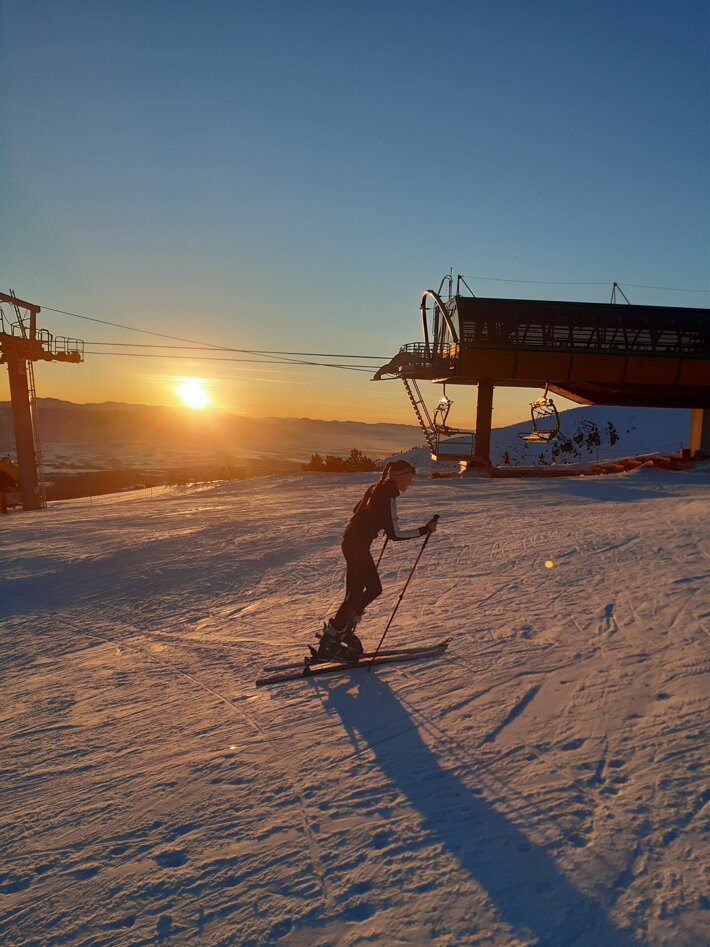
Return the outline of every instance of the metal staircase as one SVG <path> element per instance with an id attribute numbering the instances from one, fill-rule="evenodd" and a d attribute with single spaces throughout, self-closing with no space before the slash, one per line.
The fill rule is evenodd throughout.
<path id="1" fill-rule="evenodd" d="M 403 384 L 427 443 L 432 453 L 436 454 L 438 450 L 438 438 L 437 433 L 427 408 L 424 402 L 417 384 L 416 380 L 402 377 Z"/>
<path id="2" fill-rule="evenodd" d="M 448 427 L 445 422 L 451 402 L 444 397 L 446 407 L 442 409 L 441 401 L 432 419 L 420 392 L 415 379 L 402 377 L 402 381 L 433 459 L 444 461 L 470 461 L 474 451 L 474 433 Z M 448 444 L 448 449 L 442 445 Z"/>

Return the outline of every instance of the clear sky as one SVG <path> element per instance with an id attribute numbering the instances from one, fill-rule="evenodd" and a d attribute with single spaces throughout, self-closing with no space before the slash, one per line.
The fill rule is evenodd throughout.
<path id="1" fill-rule="evenodd" d="M 106 342 L 159 343 L 164 340 L 51 312 L 56 309 L 214 345 L 251 349 L 376 356 L 363 364 L 381 364 L 405 342 L 418 340 L 420 293 L 450 271 L 465 274 L 476 294 L 607 301 L 615 279 L 634 303 L 709 306 L 710 295 L 639 287 L 707 289 L 710 252 L 710 4 L 705 0 L 598 0 L 586 4 L 563 0 L 469 0 L 462 2 L 291 0 L 0 0 L 0 58 L 3 125 L 0 288 L 44 306 L 40 323 L 55 334 L 85 338 L 88 351 L 121 352 Z M 367 372 L 201 359 L 183 349 L 163 358 L 88 354 L 84 365 L 36 365 L 38 394 L 78 401 L 174 402 L 176 378 L 205 377 L 215 405 L 244 414 L 413 422 L 400 383 L 371 383 Z M 498 390 L 493 424 L 502 425 L 526 417 L 528 392 Z M 471 426 L 474 389 L 459 394 L 449 423 Z M 6 371 L 1 370 L 0 399 L 9 398 Z"/>

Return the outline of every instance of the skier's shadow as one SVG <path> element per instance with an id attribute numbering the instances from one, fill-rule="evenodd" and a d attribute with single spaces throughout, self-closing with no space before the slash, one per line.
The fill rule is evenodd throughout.
<path id="1" fill-rule="evenodd" d="M 633 937 L 615 928 L 601 906 L 577 889 L 549 855 L 484 798 L 468 788 L 455 774 L 443 768 L 422 738 L 413 719 L 384 680 L 379 676 L 362 672 L 342 686 L 319 686 L 326 708 L 337 713 L 358 752 L 366 748 L 374 753 L 381 771 L 423 817 L 423 831 L 433 834 L 458 860 L 474 881 L 484 888 L 505 922 L 515 929 L 537 936 L 538 947 L 562 947 L 576 943 L 584 935 L 584 944 L 602 944 L 606 947 L 631 947 L 639 944 Z"/>

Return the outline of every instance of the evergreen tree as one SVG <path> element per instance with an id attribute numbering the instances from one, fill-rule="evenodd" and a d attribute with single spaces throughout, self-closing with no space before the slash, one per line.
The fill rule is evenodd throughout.
<path id="1" fill-rule="evenodd" d="M 374 462 L 367 456 L 357 448 L 353 448 L 344 463 L 344 469 L 351 471 L 369 471 L 377 469 Z"/>
<path id="2" fill-rule="evenodd" d="M 302 466 L 305 471 L 322 471 L 324 468 L 324 462 L 318 453 L 313 454 L 309 463 Z"/>

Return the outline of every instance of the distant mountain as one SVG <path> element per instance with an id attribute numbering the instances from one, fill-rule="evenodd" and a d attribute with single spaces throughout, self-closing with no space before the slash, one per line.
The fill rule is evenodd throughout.
<path id="1" fill-rule="evenodd" d="M 192 412 L 176 407 L 113 403 L 79 405 L 55 399 L 38 399 L 39 422 L 46 467 L 51 470 L 139 467 L 164 468 L 198 460 L 229 464 L 244 458 L 269 457 L 307 462 L 314 453 L 344 456 L 354 447 L 377 459 L 408 452 L 424 441 L 418 425 L 315 420 L 307 418 L 251 418 L 238 415 Z M 493 430 L 491 441 L 491 460 L 500 464 L 506 451 L 512 464 L 536 464 L 542 455 L 546 461 L 577 461 L 655 451 L 670 452 L 688 445 L 690 412 L 676 409 L 641 409 L 598 406 L 585 406 L 561 412 L 561 435 L 548 444 L 528 444 L 517 436 L 532 426 L 525 422 Z M 9 402 L 0 402 L 0 456 L 14 453 L 14 436 Z M 416 460 L 428 457 L 428 449 L 420 448 Z"/>
<path id="2" fill-rule="evenodd" d="M 143 463 L 173 463 L 182 456 L 217 454 L 223 459 L 266 455 L 308 461 L 313 453 L 342 455 L 355 447 L 372 457 L 381 457 L 422 442 L 418 426 L 382 423 L 372 424 L 350 421 L 328 421 L 305 418 L 252 418 L 226 413 L 203 413 L 175 407 L 114 403 L 82 405 L 50 398 L 38 400 L 39 428 L 45 454 L 80 457 L 84 466 L 91 466 L 92 459 L 102 467 L 108 460 L 120 462 L 129 453 L 132 462 L 143 456 Z M 0 455 L 15 452 L 10 402 L 0 402 Z"/>

